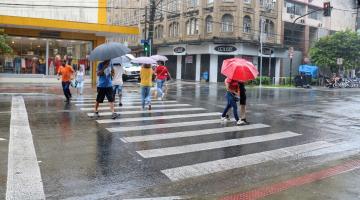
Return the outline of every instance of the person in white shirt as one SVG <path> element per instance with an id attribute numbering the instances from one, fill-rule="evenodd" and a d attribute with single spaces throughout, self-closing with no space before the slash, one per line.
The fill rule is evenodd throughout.
<path id="1" fill-rule="evenodd" d="M 80 96 L 81 94 L 82 96 L 83 92 L 85 77 L 85 69 L 84 71 L 85 66 L 84 65 L 80 65 L 78 70 L 76 72 L 76 77 L 77 87 L 76 85 L 77 90 L 77 94 L 78 96 L 80 91 Z"/>
<path id="2" fill-rule="evenodd" d="M 119 63 L 114 63 L 112 64 L 113 72 L 113 81 L 112 79 L 113 87 L 113 92 L 114 100 L 115 102 L 116 93 L 118 93 L 119 99 L 119 106 L 122 106 L 122 97 L 123 81 L 123 77 L 124 71 L 123 66 Z"/>

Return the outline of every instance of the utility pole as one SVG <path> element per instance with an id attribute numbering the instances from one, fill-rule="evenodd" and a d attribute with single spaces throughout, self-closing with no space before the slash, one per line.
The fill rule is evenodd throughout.
<path id="1" fill-rule="evenodd" d="M 149 24 L 149 30 L 148 39 L 150 47 L 149 56 L 153 55 L 152 54 L 153 46 L 154 25 L 156 9 L 156 0 L 150 0 L 150 7 Z"/>

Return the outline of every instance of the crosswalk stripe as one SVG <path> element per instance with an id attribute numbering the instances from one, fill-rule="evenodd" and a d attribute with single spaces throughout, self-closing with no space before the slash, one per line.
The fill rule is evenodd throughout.
<path id="1" fill-rule="evenodd" d="M 78 101 L 87 100 L 91 100 L 95 101 L 96 99 L 96 97 L 89 97 L 91 98 L 87 97 L 89 98 L 73 98 L 74 102 L 75 100 Z M 142 97 L 140 96 L 124 96 L 121 98 L 126 99 L 138 99 Z"/>
<path id="2" fill-rule="evenodd" d="M 188 114 L 172 115 L 162 116 L 144 117 L 130 118 L 118 119 L 114 119 L 116 120 L 111 119 L 97 120 L 97 122 L 101 124 L 112 123 L 128 122 L 143 121 L 157 120 L 164 119 L 172 119 L 187 118 L 196 117 L 215 116 L 220 116 L 221 113 L 217 112 L 212 112 L 208 113 L 202 113 Z"/>
<path id="3" fill-rule="evenodd" d="M 232 132 L 242 131 L 256 129 L 265 128 L 270 127 L 270 126 L 263 124 L 249 124 L 251 125 L 243 126 L 239 126 L 227 127 L 210 129 L 206 129 L 191 131 L 176 132 L 172 133 L 156 134 L 140 136 L 123 137 L 121 140 L 126 143 L 128 143 L 150 141 L 169 139 L 188 137 L 206 135 L 221 133 Z"/>
<path id="4" fill-rule="evenodd" d="M 288 131 L 285 132 L 283 132 L 265 135 L 260 136 L 256 136 L 226 140 L 211 142 L 193 144 L 180 146 L 171 147 L 154 149 L 144 150 L 137 151 L 138 154 L 145 158 L 149 158 L 166 156 L 173 155 L 195 152 L 209 150 L 222 148 L 242 145 L 255 143 L 275 140 L 293 137 L 302 135 Z"/>
<path id="5" fill-rule="evenodd" d="M 208 120 L 196 121 L 184 122 L 172 123 L 160 124 L 156 124 L 140 126 L 131 126 L 123 127 L 125 126 L 111 128 L 107 128 L 108 131 L 113 132 L 120 132 L 133 131 L 148 130 L 153 129 L 168 128 L 181 127 L 199 125 L 204 125 L 209 124 L 220 123 L 220 119 L 216 119 L 212 120 Z"/>
<path id="6" fill-rule="evenodd" d="M 1 138 L 0 137 L 0 141 L 5 141 L 7 139 Z"/>
<path id="7" fill-rule="evenodd" d="M 121 115 L 135 114 L 152 113 L 159 113 L 176 112 L 180 112 L 197 111 L 203 111 L 207 109 L 201 108 L 183 108 L 179 109 L 158 109 L 150 110 L 132 111 L 124 111 L 116 112 Z M 112 112 L 101 112 L 100 115 L 103 116 L 111 116 L 112 114 Z M 94 113 L 88 113 L 86 114 L 90 117 L 94 116 Z"/>
<path id="8" fill-rule="evenodd" d="M 128 199 L 123 199 L 126 200 L 178 200 L 183 199 L 183 197 L 177 196 L 171 196 L 167 197 L 160 197 L 144 198 Z"/>
<path id="9" fill-rule="evenodd" d="M 152 108 L 171 107 L 181 107 L 192 106 L 188 104 L 167 104 L 165 105 L 152 105 Z M 132 109 L 139 108 L 139 109 L 143 107 L 141 106 L 126 106 L 122 107 L 115 107 L 115 109 Z M 90 108 L 92 107 L 88 108 L 79 108 L 83 111 L 90 111 L 94 110 L 94 108 Z M 99 107 L 98 110 L 108 110 L 111 108 L 107 107 Z"/>
<path id="10" fill-rule="evenodd" d="M 329 143 L 324 141 L 315 142 L 294 146 L 288 147 L 257 153 L 250 154 L 241 156 L 224 159 L 217 160 L 191 165 L 184 166 L 162 170 L 160 171 L 164 174 L 172 181 L 177 181 L 194 177 L 211 174 L 224 171 L 243 167 L 258 164 L 277 159 L 284 158 L 297 155 L 308 152 L 324 148 L 332 147 L 334 144 Z"/>
<path id="11" fill-rule="evenodd" d="M 96 99 L 92 100 L 73 100 L 70 102 L 75 103 L 84 103 L 82 104 L 89 103 L 95 103 L 96 101 Z M 131 99 L 122 98 L 122 102 L 124 103 L 125 102 L 141 102 L 141 97 L 137 98 Z M 152 98 L 152 102 L 162 101 L 163 100 L 153 99 Z M 104 99 L 104 103 L 106 103 L 109 101 L 105 100 Z M 118 102 L 118 98 L 114 99 L 117 101 L 115 102 Z"/>
<path id="12" fill-rule="evenodd" d="M 122 102 L 124 106 L 125 105 L 135 105 L 133 104 L 137 105 L 137 104 L 141 105 L 143 103 L 140 101 L 138 102 Z M 156 102 L 152 102 L 152 104 L 156 104 L 169 103 L 175 103 L 178 101 L 154 101 Z M 75 104 L 75 106 L 94 106 L 95 103 L 82 103 L 84 104 L 80 103 L 82 104 Z M 100 104 L 99 106 L 101 107 L 102 106 L 109 106 L 106 104 Z"/>

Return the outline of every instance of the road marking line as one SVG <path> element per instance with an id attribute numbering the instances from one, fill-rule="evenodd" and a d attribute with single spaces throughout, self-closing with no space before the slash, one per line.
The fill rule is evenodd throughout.
<path id="1" fill-rule="evenodd" d="M 7 139 L 1 138 L 0 137 L 0 141 L 5 141 Z"/>
<path id="2" fill-rule="evenodd" d="M 226 127 L 210 129 L 206 129 L 191 131 L 175 132 L 171 133 L 157 134 L 148 135 L 140 136 L 136 136 L 126 137 L 120 138 L 123 142 L 128 143 L 138 142 L 151 141 L 169 139 L 197 136 L 215 134 L 220 133 L 233 132 L 257 129 L 270 127 L 270 126 L 262 124 L 249 124 L 251 125 L 244 126 L 240 126 Z"/>
<path id="3" fill-rule="evenodd" d="M 122 199 L 125 200 L 178 200 L 183 199 L 183 197 L 177 196 L 171 196 L 167 197 L 159 197 L 143 198 L 127 199 Z"/>
<path id="4" fill-rule="evenodd" d="M 152 108 L 171 107 L 181 107 L 192 106 L 189 104 L 167 104 L 165 105 L 152 105 Z M 127 109 L 140 109 L 143 107 L 141 106 L 132 106 L 118 107 L 118 106 L 114 108 L 116 109 L 122 109 L 120 110 Z M 92 111 L 95 109 L 93 108 L 79 108 L 83 111 Z M 110 108 L 108 107 L 100 107 L 98 108 L 99 112 L 101 110 L 110 110 Z"/>
<path id="5" fill-rule="evenodd" d="M 124 106 L 125 105 L 140 105 L 143 103 L 140 101 L 138 102 L 122 102 Z M 175 103 L 178 101 L 154 101 L 156 102 L 152 102 L 152 104 L 156 104 L 171 103 Z M 85 103 L 83 104 L 75 104 L 75 106 L 94 106 L 95 103 Z M 103 107 L 108 106 L 108 104 L 101 104 L 98 106 Z"/>
<path id="6" fill-rule="evenodd" d="M 95 102 L 96 98 L 97 97 L 93 97 L 89 98 L 74 98 L 74 102 L 76 99 L 76 101 L 89 100 L 94 100 Z M 124 96 L 121 98 L 125 100 L 126 99 L 141 99 L 141 96 Z M 105 101 L 107 101 L 106 99 Z"/>
<path id="7" fill-rule="evenodd" d="M 97 101 L 95 100 L 73 100 L 70 102 L 75 103 L 94 103 Z M 141 97 L 137 98 L 131 99 L 122 99 L 123 104 L 125 102 L 141 102 Z M 152 103 L 153 101 L 155 102 L 159 101 L 159 102 L 163 100 L 152 99 Z M 106 100 L 104 100 L 104 103 L 108 103 L 108 101 Z M 116 97 L 116 102 L 118 102 L 118 100 Z"/>
<path id="8" fill-rule="evenodd" d="M 108 131 L 113 132 L 117 132 L 136 131 L 147 130 L 154 129 L 167 128 L 182 127 L 189 126 L 202 125 L 219 123 L 221 122 L 220 119 L 216 119 L 212 120 L 206 120 L 198 121 L 184 122 L 172 123 L 160 124 L 156 124 L 140 126 L 131 126 L 123 127 L 125 126 L 111 128 L 107 128 Z"/>
<path id="9" fill-rule="evenodd" d="M 44 190 L 40 170 L 38 163 L 33 142 L 31 130 L 29 124 L 28 117 L 23 97 L 21 96 L 13 96 L 12 99 L 11 118 L 10 125 L 10 136 L 9 143 L 8 162 L 7 183 L 6 198 L 7 200 L 28 199 L 45 199 Z"/>
<path id="10" fill-rule="evenodd" d="M 303 153 L 310 152 L 318 149 L 330 147 L 334 146 L 333 144 L 323 141 L 315 142 L 294 146 L 288 147 L 257 153 L 250 154 L 241 156 L 218 160 L 201 163 L 197 164 L 178 167 L 169 169 L 161 170 L 162 173 L 166 175 L 169 179 L 173 181 L 177 181 L 194 177 L 211 174 L 224 171 L 253 165 L 277 159 L 293 156 Z"/>
<path id="11" fill-rule="evenodd" d="M 116 112 L 121 115 L 134 114 L 152 113 L 158 113 L 175 112 L 179 112 L 196 111 L 203 111 L 207 109 L 201 108 L 183 108 L 179 109 L 160 109 L 150 110 L 132 111 L 124 111 Z M 101 112 L 100 115 L 103 116 L 111 116 L 112 114 L 112 112 Z M 93 117 L 94 115 L 94 113 L 87 113 L 88 116 Z"/>
<path id="12" fill-rule="evenodd" d="M 296 177 L 276 183 L 271 184 L 256 188 L 252 190 L 246 192 L 234 194 L 222 198 L 219 200 L 252 200 L 261 199 L 267 196 L 269 196 L 286 190 L 292 188 L 322 180 L 331 177 L 344 173 L 352 171 L 360 168 L 360 160 L 354 160 L 348 162 L 318 171 Z"/>
<path id="13" fill-rule="evenodd" d="M 160 116 L 146 117 L 127 118 L 121 119 L 114 119 L 116 120 L 111 119 L 97 120 L 97 122 L 101 124 L 112 123 L 128 122 L 143 121 L 158 120 L 165 119 L 163 120 L 174 119 L 186 118 L 197 117 L 215 116 L 219 116 L 222 114 L 218 112 L 211 112 L 209 113 L 201 113 L 189 114 L 171 115 Z"/>
<path id="14" fill-rule="evenodd" d="M 283 139 L 302 135 L 288 131 L 285 132 L 283 132 L 265 135 L 241 138 L 226 140 L 211 142 L 192 144 L 188 145 L 178 146 L 164 148 L 141 150 L 136 152 L 145 158 L 149 158 L 166 156 L 202 151 L 216 149 L 229 147 L 256 143 L 269 141 Z"/>

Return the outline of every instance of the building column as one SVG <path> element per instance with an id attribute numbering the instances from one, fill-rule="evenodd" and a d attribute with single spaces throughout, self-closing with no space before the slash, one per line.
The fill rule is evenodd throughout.
<path id="1" fill-rule="evenodd" d="M 217 83 L 215 82 L 217 82 L 218 66 L 218 55 L 214 54 L 210 54 L 210 72 L 209 77 L 210 75 L 209 79 L 210 78 L 209 82 Z"/>
<path id="2" fill-rule="evenodd" d="M 275 72 L 275 85 L 279 85 L 280 79 L 280 58 L 274 58 L 276 59 Z"/>
<path id="3" fill-rule="evenodd" d="M 310 46 L 310 40 L 309 42 L 310 36 L 310 28 L 309 26 L 305 26 L 304 31 L 304 57 L 308 57 L 308 54 Z"/>
<path id="4" fill-rule="evenodd" d="M 48 63 L 49 57 L 49 40 L 46 40 L 46 54 L 45 58 L 46 68 L 46 74 L 48 77 L 49 73 L 49 61 Z"/>
<path id="5" fill-rule="evenodd" d="M 201 67 L 201 54 L 197 54 L 196 57 L 196 74 L 195 81 L 200 81 L 200 79 L 201 73 L 200 75 Z"/>
<path id="6" fill-rule="evenodd" d="M 176 78 L 177 80 L 181 80 L 181 75 L 182 61 L 182 55 L 178 55 L 177 58 L 177 71 L 176 75 L 177 73 Z"/>

